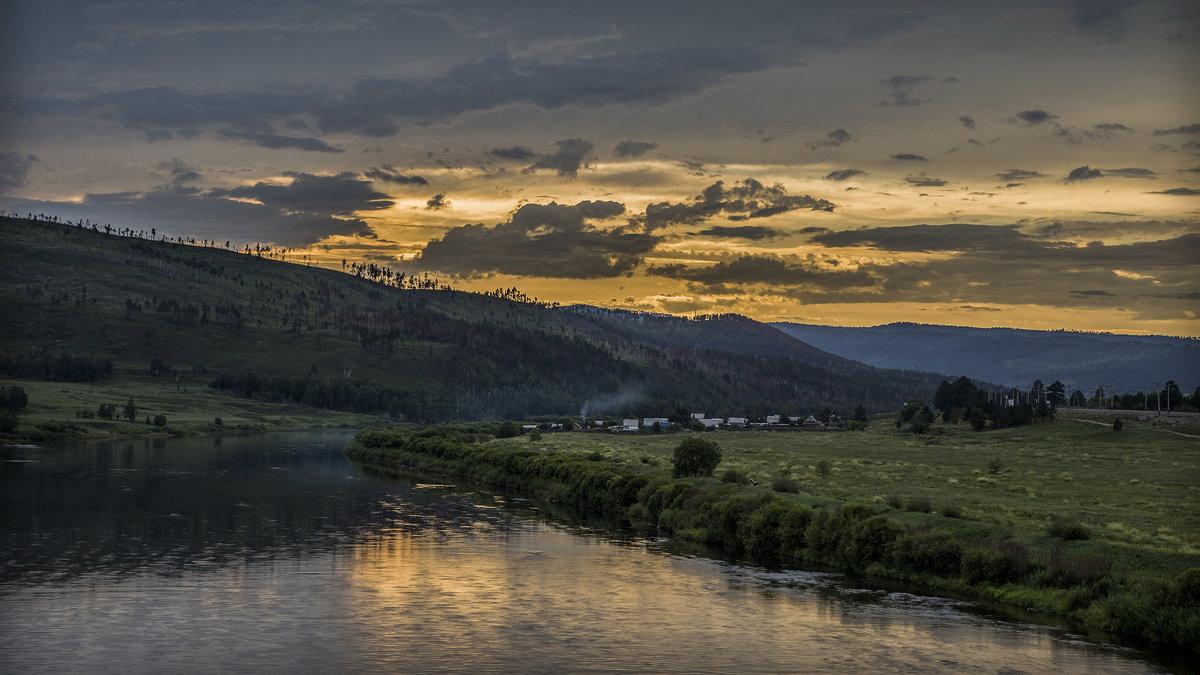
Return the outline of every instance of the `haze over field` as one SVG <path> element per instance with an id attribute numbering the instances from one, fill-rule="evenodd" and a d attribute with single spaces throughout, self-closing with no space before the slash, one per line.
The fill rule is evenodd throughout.
<path id="1" fill-rule="evenodd" d="M 157 3 L 17 0 L 0 8 L 0 210 L 58 215 L 239 246 L 261 241 L 340 270 L 343 259 L 435 273 L 466 289 L 518 288 L 547 300 L 674 313 L 740 312 L 761 320 L 847 325 L 893 322 L 1200 335 L 1200 87 L 1200 9 L 1183 0 L 1020 2 L 981 7 L 954 3 L 590 3 L 397 1 Z"/>

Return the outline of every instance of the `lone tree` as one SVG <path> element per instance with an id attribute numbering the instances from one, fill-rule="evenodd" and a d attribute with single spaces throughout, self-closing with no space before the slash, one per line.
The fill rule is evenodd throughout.
<path id="1" fill-rule="evenodd" d="M 711 476 L 721 460 L 721 451 L 718 443 L 696 436 L 690 436 L 682 441 L 674 450 L 673 459 L 673 477 L 694 476 Z"/>

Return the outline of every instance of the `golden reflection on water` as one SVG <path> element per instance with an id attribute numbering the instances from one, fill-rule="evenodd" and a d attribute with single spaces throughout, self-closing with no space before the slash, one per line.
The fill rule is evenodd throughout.
<path id="1" fill-rule="evenodd" d="M 419 663 L 422 670 L 520 671 L 854 672 L 998 672 L 1145 672 L 1147 667 L 1111 652 L 1075 646 L 1049 634 L 1048 629 L 1008 625 L 959 611 L 948 601 L 879 592 L 839 592 L 826 575 L 798 572 L 773 573 L 660 553 L 639 545 L 626 545 L 572 534 L 541 524 L 508 531 L 482 522 L 467 535 L 433 535 L 396 531 L 357 547 L 348 576 L 352 590 L 346 600 L 359 625 L 354 649 L 378 664 Z"/>

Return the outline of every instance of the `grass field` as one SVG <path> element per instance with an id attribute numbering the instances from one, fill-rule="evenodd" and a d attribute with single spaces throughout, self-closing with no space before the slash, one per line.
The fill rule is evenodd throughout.
<path id="1" fill-rule="evenodd" d="M 1122 431 L 1082 421 L 1062 419 L 1045 424 L 979 433 L 964 425 L 935 425 L 931 434 L 919 436 L 896 431 L 890 420 L 882 417 L 860 432 L 746 431 L 709 432 L 704 435 L 720 444 L 724 456 L 715 476 L 734 469 L 768 487 L 777 478 L 793 478 L 801 494 L 847 501 L 901 504 L 926 500 L 935 514 L 944 506 L 960 513 L 960 519 L 1009 529 L 1020 538 L 1044 536 L 1048 519 L 1055 514 L 1077 518 L 1091 529 L 1091 540 L 1192 557 L 1200 554 L 1200 441 L 1139 423 L 1126 423 Z M 669 475 L 673 450 L 682 434 L 638 435 L 564 433 L 543 435 L 536 443 L 527 438 L 498 440 L 493 443 L 537 445 L 553 451 L 581 454 L 597 453 L 620 464 L 649 466 Z"/>
<path id="2" fill-rule="evenodd" d="M 20 414 L 18 430 L 8 436 L 10 441 L 43 441 L 53 434 L 84 437 L 101 437 L 160 433 L 175 434 L 218 433 L 315 428 L 357 428 L 379 426 L 379 419 L 373 416 L 334 411 L 324 411 L 304 406 L 264 402 L 211 393 L 205 383 L 181 377 L 178 383 L 174 377 L 154 377 L 147 375 L 122 374 L 100 383 L 74 383 L 0 379 L 0 387 L 18 386 L 26 390 L 30 406 Z M 115 404 L 119 415 L 123 406 L 131 397 L 138 409 L 136 422 L 79 417 L 75 412 L 88 411 L 95 413 L 103 403 Z M 145 424 L 145 418 L 163 414 L 168 422 L 162 427 Z"/>

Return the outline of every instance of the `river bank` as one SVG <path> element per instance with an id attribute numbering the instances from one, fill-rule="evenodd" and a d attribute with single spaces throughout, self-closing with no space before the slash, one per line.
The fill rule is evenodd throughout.
<path id="1" fill-rule="evenodd" d="M 1003 522 L 976 515 L 988 512 L 981 503 L 943 509 L 915 501 L 897 503 L 889 496 L 875 500 L 786 491 L 786 482 L 771 481 L 783 490 L 710 478 L 671 479 L 669 465 L 653 452 L 678 442 L 680 435 L 619 440 L 578 434 L 556 434 L 553 444 L 598 447 L 587 455 L 544 447 L 527 439 L 489 440 L 485 434 L 434 428 L 419 433 L 363 432 L 345 450 L 352 459 L 377 468 L 461 477 L 593 512 L 619 515 L 657 527 L 671 536 L 714 546 L 733 555 L 783 564 L 819 563 L 873 576 L 902 580 L 935 593 L 962 595 L 997 601 L 1070 620 L 1131 639 L 1200 652 L 1200 555 L 1188 544 L 1171 547 L 1154 542 L 1136 546 L 1093 535 L 1089 525 L 1067 517 L 1044 520 L 1036 531 L 1019 521 Z M 716 475 L 751 458 L 770 453 L 769 435 L 731 434 L 710 437 L 739 446 L 727 455 Z M 1027 511 L 1045 507 L 1034 496 L 1022 496 Z M 639 456 L 631 462 L 614 449 L 632 446 Z M 983 436 L 982 442 L 1012 442 L 1011 436 Z M 845 437 L 835 442 L 866 441 L 867 437 L 827 434 Z"/>

